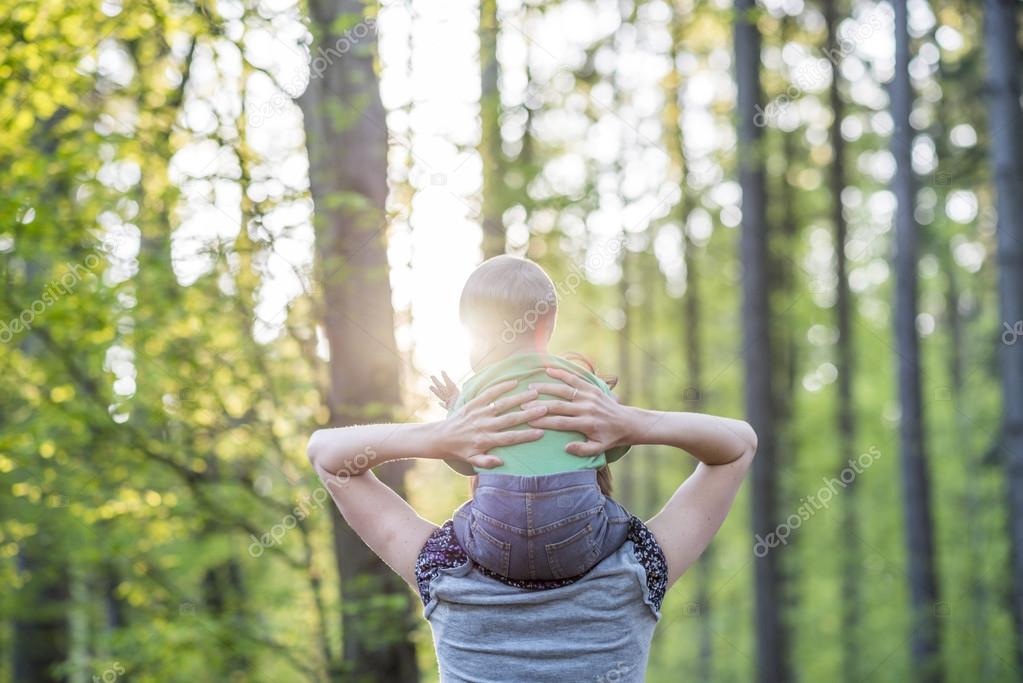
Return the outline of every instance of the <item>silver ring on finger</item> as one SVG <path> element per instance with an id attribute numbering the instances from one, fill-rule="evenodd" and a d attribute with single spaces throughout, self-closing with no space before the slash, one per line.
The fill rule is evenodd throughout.
<path id="1" fill-rule="evenodd" d="M 578 393 L 578 388 L 574 388 L 571 396 L 569 400 L 574 401 Z"/>
<path id="2" fill-rule="evenodd" d="M 496 414 L 497 411 L 495 402 L 490 402 L 488 408 L 489 406 L 490 411 Z"/>

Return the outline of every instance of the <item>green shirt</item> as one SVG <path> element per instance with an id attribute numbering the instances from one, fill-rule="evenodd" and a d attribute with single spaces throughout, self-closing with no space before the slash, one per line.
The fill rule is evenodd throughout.
<path id="1" fill-rule="evenodd" d="M 574 456 L 564 450 L 568 443 L 587 440 L 583 434 L 576 432 L 545 430 L 544 436 L 537 440 L 521 444 L 494 448 L 489 453 L 503 459 L 503 466 L 490 469 L 474 468 L 466 462 L 447 460 L 448 465 L 462 474 L 469 475 L 479 472 L 489 472 L 532 476 L 587 469 L 596 469 L 621 458 L 628 450 L 629 446 L 621 446 L 591 457 Z M 563 383 L 546 373 L 547 367 L 564 369 L 599 387 L 606 394 L 611 396 L 612 392 L 605 382 L 576 363 L 551 355 L 532 352 L 513 355 L 487 366 L 464 383 L 459 396 L 449 414 L 457 411 L 489 387 L 511 379 L 517 380 L 517 385 L 507 395 L 525 392 L 531 383 Z M 556 399 L 560 397 L 540 393 L 539 399 Z M 516 426 L 510 429 L 529 429 L 529 424 Z"/>

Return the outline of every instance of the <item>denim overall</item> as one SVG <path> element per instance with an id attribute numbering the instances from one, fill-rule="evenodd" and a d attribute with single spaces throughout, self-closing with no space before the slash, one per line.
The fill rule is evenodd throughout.
<path id="1" fill-rule="evenodd" d="M 453 520 L 456 537 L 468 556 L 478 565 L 510 579 L 523 580 L 550 580 L 580 576 L 621 547 L 628 533 L 630 515 L 621 505 L 601 493 L 596 478 L 596 470 L 588 469 L 538 476 L 480 473 L 474 497 L 455 512 Z"/>

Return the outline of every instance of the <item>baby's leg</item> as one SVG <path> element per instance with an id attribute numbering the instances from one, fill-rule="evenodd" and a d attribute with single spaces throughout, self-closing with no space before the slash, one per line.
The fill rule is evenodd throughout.
<path id="1" fill-rule="evenodd" d="M 578 471 L 549 475 L 546 490 L 531 493 L 530 506 L 529 547 L 533 562 L 534 577 L 541 579 L 564 579 L 582 575 L 619 546 L 625 537 L 616 531 L 627 528 L 628 519 L 623 510 L 612 508 L 609 516 L 607 500 L 599 490 L 593 471 Z"/>
<path id="2" fill-rule="evenodd" d="M 511 493 L 498 497 L 481 491 L 481 486 L 473 498 L 458 509 L 452 517 L 456 538 L 471 560 L 478 565 L 507 578 L 519 578 L 513 568 L 524 564 L 517 559 L 513 564 L 513 557 L 524 556 L 526 549 L 526 531 L 524 527 L 516 526 L 515 522 L 523 523 L 525 506 L 522 496 Z"/>

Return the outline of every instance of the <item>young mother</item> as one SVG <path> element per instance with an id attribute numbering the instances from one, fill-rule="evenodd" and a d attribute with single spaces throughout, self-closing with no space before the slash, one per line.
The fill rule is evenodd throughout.
<path id="1" fill-rule="evenodd" d="M 368 425 L 316 431 L 308 446 L 308 456 L 341 512 L 360 538 L 421 596 L 432 631 L 442 681 L 503 682 L 538 681 L 643 681 L 650 644 L 664 594 L 699 557 L 725 519 L 756 450 L 756 433 L 743 421 L 691 413 L 652 411 L 621 405 L 592 385 L 558 369 L 549 373 L 566 384 L 541 384 L 536 390 L 563 400 L 537 400 L 537 391 L 505 396 L 515 381 L 493 386 L 446 420 L 429 423 Z M 701 462 L 656 516 L 645 524 L 633 519 L 628 542 L 579 579 L 532 583 L 503 581 L 470 564 L 455 540 L 450 521 L 440 528 L 419 516 L 408 503 L 376 478 L 368 468 L 388 461 L 408 458 L 459 459 L 484 468 L 498 464 L 488 449 L 538 439 L 545 428 L 583 433 L 587 440 L 570 446 L 574 455 L 592 455 L 622 444 L 659 444 L 684 449 Z M 506 430 L 527 423 L 532 429 Z"/>

